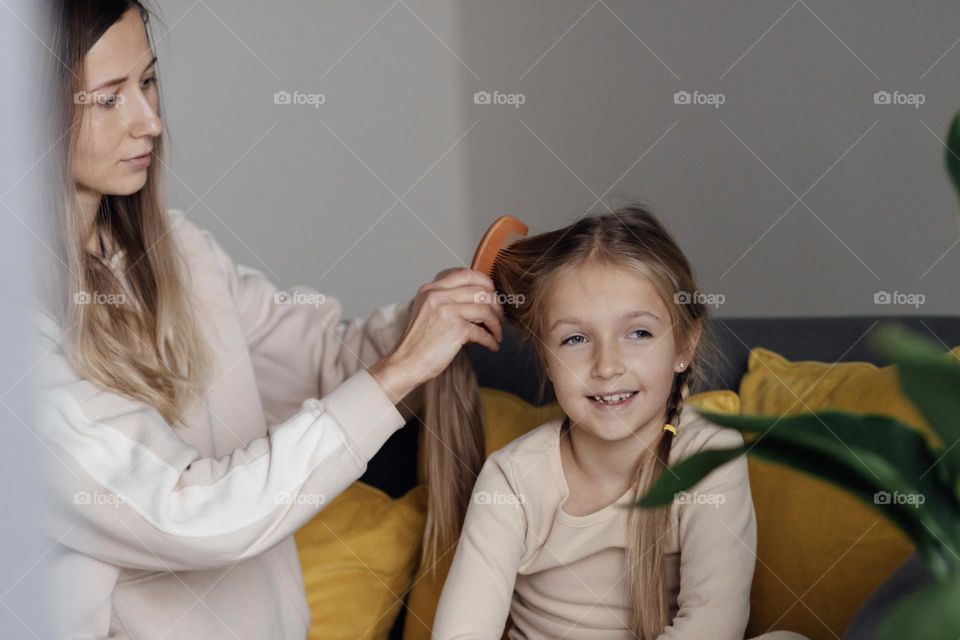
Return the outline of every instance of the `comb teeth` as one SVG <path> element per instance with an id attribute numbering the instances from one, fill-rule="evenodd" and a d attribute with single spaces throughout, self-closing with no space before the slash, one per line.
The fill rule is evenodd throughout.
<path id="1" fill-rule="evenodd" d="M 496 261 L 502 249 L 512 244 L 527 235 L 528 227 L 517 218 L 507 215 L 497 218 L 484 235 L 474 255 L 471 268 L 480 271 L 488 276 L 492 276 Z"/>
<path id="2" fill-rule="evenodd" d="M 496 269 L 498 263 L 504 250 L 508 248 L 519 240 L 526 236 L 511 232 L 505 236 L 502 244 L 494 256 L 489 269 L 488 276 L 492 277 Z"/>

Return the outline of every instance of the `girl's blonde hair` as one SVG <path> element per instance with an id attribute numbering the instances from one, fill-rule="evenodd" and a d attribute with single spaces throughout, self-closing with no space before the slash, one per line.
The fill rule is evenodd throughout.
<path id="1" fill-rule="evenodd" d="M 55 3 L 51 19 L 58 60 L 54 73 L 57 83 L 51 100 L 55 160 L 50 168 L 54 181 L 51 193 L 48 237 L 56 260 L 47 261 L 51 271 L 41 274 L 41 304 L 57 319 L 64 333 L 65 353 L 78 374 L 104 388 L 110 389 L 155 407 L 170 425 L 175 425 L 186 411 L 189 400 L 201 398 L 213 360 L 191 307 L 186 268 L 171 231 L 164 201 L 161 171 L 163 144 L 161 136 L 153 139 L 153 157 L 144 187 L 129 196 L 103 194 L 92 233 L 106 237 L 116 250 L 125 251 L 127 289 L 100 259 L 86 249 L 90 231 L 82 217 L 77 190 L 70 170 L 81 129 L 82 110 L 98 107 L 79 103 L 74 97 L 84 90 L 84 56 L 108 28 L 130 10 L 138 11 L 147 24 L 149 13 L 138 0 L 73 0 Z"/>
<path id="2" fill-rule="evenodd" d="M 676 347 L 681 353 L 694 346 L 689 364 L 675 375 L 663 422 L 677 425 L 688 391 L 708 385 L 708 372 L 713 370 L 719 356 L 689 262 L 671 235 L 649 210 L 634 205 L 609 214 L 584 217 L 568 227 L 519 240 L 499 255 L 493 276 L 496 289 L 509 304 L 504 306 L 505 315 L 544 365 L 546 349 L 543 342 L 545 300 L 561 271 L 591 262 L 633 270 L 649 278 L 669 309 Z M 427 384 L 424 439 L 425 468 L 429 505 L 422 560 L 432 567 L 440 555 L 449 552 L 457 543 L 474 481 L 484 461 L 484 437 L 478 387 L 466 355 L 459 355 L 443 374 Z M 633 509 L 629 522 L 627 561 L 632 608 L 631 627 L 636 636 L 650 640 L 660 635 L 671 622 L 664 564 L 665 540 L 671 526 L 669 507 L 650 510 Z M 640 460 L 634 479 L 637 495 L 642 494 L 667 467 L 674 434 L 663 430 L 651 453 Z M 699 341 L 693 346 L 698 326 L 701 330 Z M 570 429 L 570 419 L 564 419 L 564 429 Z"/>

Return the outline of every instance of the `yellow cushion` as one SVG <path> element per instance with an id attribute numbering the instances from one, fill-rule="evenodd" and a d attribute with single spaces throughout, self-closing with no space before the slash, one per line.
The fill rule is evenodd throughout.
<path id="1" fill-rule="evenodd" d="M 511 394 L 496 390 L 483 388 L 480 393 L 485 417 L 487 455 L 542 424 L 563 415 L 559 406 L 555 403 L 541 407 L 534 406 Z M 407 618 L 404 624 L 403 640 L 430 640 L 432 625 L 440 595 L 453 555 L 452 551 L 442 558 L 432 572 L 430 567 L 420 567 L 409 597 Z M 739 398 L 734 391 L 710 391 L 689 397 L 686 403 L 696 407 L 724 413 L 739 413 Z"/>
<path id="2" fill-rule="evenodd" d="M 827 483 L 750 456 L 749 470 L 758 526 L 758 561 L 753 585 L 748 635 L 761 634 L 772 627 L 796 631 L 814 640 L 838 638 L 862 603 L 913 549 L 909 539 L 873 509 Z M 832 409 L 862 413 L 890 415 L 930 435 L 929 428 L 900 390 L 894 367 L 879 368 L 869 363 L 792 362 L 771 351 L 759 348 L 753 350 L 739 390 L 742 414 L 787 415 Z"/>
<path id="3" fill-rule="evenodd" d="M 295 534 L 312 621 L 309 640 L 385 640 L 400 610 L 403 594 L 409 587 L 417 561 L 426 508 L 424 487 L 417 487 L 400 499 L 394 500 L 379 490 L 357 481 L 326 506 L 307 524 Z"/>

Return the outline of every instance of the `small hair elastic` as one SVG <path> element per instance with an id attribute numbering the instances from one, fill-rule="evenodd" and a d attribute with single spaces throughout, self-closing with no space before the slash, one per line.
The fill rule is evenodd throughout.
<path id="1" fill-rule="evenodd" d="M 665 431 L 669 431 L 674 434 L 672 435 L 677 435 L 677 431 L 676 427 L 670 424 L 665 424 L 661 429 Z"/>

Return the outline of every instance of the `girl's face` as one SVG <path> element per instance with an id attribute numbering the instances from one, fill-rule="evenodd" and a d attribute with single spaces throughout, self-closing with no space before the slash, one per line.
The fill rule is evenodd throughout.
<path id="1" fill-rule="evenodd" d="M 158 112 L 159 99 L 155 74 L 155 59 L 148 40 L 144 22 L 138 10 L 131 9 L 109 28 L 87 53 L 84 59 L 84 90 L 72 96 L 81 115 L 71 172 L 78 189 L 100 194 L 127 195 L 134 193 L 144 186 L 155 138 L 161 134 L 162 127 Z"/>
<path id="2" fill-rule="evenodd" d="M 575 426 L 602 440 L 615 441 L 631 437 L 648 427 L 661 428 L 675 373 L 682 371 L 681 362 L 689 367 L 689 353 L 678 353 L 667 307 L 648 277 L 628 269 L 590 262 L 583 265 L 566 269 L 556 275 L 545 304 L 544 342 L 547 372 L 553 383 L 560 406 Z"/>

